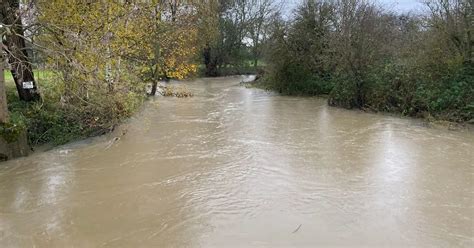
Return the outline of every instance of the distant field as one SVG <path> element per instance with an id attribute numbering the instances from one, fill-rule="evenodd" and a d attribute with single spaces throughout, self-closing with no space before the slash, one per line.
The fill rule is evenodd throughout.
<path id="1" fill-rule="evenodd" d="M 8 81 L 13 81 L 13 79 L 11 73 L 8 71 L 6 70 L 4 71 L 5 79 L 8 83 Z"/>
<path id="2" fill-rule="evenodd" d="M 52 71 L 44 70 L 34 70 L 34 74 L 36 79 L 42 79 L 51 77 L 53 74 L 53 72 Z M 4 72 L 5 77 L 5 81 L 8 83 L 6 84 L 13 83 L 13 78 L 10 71 L 6 70 Z"/>

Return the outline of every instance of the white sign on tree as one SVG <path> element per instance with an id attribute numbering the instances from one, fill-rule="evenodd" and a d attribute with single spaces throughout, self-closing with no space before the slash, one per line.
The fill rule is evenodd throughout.
<path id="1" fill-rule="evenodd" d="M 27 82 L 23 82 L 23 89 L 32 89 L 34 88 L 34 84 L 33 81 L 25 81 Z"/>

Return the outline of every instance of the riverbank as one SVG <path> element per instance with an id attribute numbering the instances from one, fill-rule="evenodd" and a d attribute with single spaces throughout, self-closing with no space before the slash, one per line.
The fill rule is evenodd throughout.
<path id="1" fill-rule="evenodd" d="M 32 147 L 51 146 L 61 145 L 73 141 L 103 134 L 109 132 L 125 119 L 131 116 L 143 103 L 145 96 L 131 92 L 126 94 L 109 96 L 116 101 L 106 102 L 104 97 L 103 105 L 89 104 L 85 98 L 83 103 L 70 104 L 66 102 L 63 86 L 59 76 L 49 71 L 35 71 L 42 96 L 42 102 L 28 102 L 20 101 L 12 78 L 9 72 L 5 72 L 8 107 L 10 114 L 10 121 L 9 126 L 16 128 L 8 131 L 11 133 L 21 133 L 21 130 L 27 130 L 28 138 L 28 142 Z"/>
<path id="2" fill-rule="evenodd" d="M 364 108 L 348 108 L 341 105 L 335 104 L 330 104 L 331 98 L 331 94 L 309 94 L 302 92 L 283 93 L 275 88 L 275 85 L 269 82 L 268 79 L 261 75 L 257 75 L 255 81 L 243 82 L 242 85 L 249 88 L 258 88 L 263 90 L 276 92 L 283 95 L 295 96 L 314 97 L 318 97 L 326 99 L 329 106 L 341 108 L 350 109 L 354 111 L 361 111 L 369 113 L 375 113 L 383 115 L 388 116 L 403 118 L 411 118 L 420 119 L 424 121 L 428 127 L 435 128 L 445 129 L 455 131 L 461 131 L 465 130 L 472 131 L 474 130 L 474 119 L 467 121 L 461 121 L 457 120 L 455 121 L 448 115 L 441 115 L 435 116 L 426 111 L 412 115 L 406 113 L 395 111 L 380 111 L 375 108 L 368 107 Z"/>
<path id="3" fill-rule="evenodd" d="M 139 112 L 147 98 L 148 93 L 145 89 L 139 94 L 130 91 L 124 98 L 118 99 L 115 103 L 121 109 L 113 108 L 110 112 L 102 106 L 97 106 L 91 111 L 84 109 L 85 106 L 77 106 L 74 108 L 64 103 L 63 96 L 61 87 L 61 83 L 53 72 L 41 70 L 34 72 L 37 76 L 43 100 L 37 103 L 29 103 L 21 101 L 18 97 L 15 84 L 9 72 L 5 72 L 8 107 L 10 114 L 10 122 L 7 124 L 9 129 L 0 130 L 0 135 L 9 141 L 14 140 L 20 134 L 28 137 L 27 142 L 35 151 L 45 151 L 64 144 L 84 139 L 109 133 L 115 133 L 116 127 L 120 127 L 133 115 Z M 158 94 L 167 97 L 185 98 L 194 96 L 188 89 L 183 85 L 172 85 L 160 84 Z M 149 91 L 149 87 L 142 86 Z M 102 112 L 102 116 L 97 114 Z"/>

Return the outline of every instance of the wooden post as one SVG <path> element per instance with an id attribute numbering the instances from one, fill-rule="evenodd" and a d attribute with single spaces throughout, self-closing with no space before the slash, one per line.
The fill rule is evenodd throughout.
<path id="1" fill-rule="evenodd" d="M 30 150 L 27 139 L 27 134 L 26 130 L 18 136 L 16 141 L 8 142 L 0 135 L 0 162 L 10 159 L 18 157 L 27 156 Z M 3 50 L 0 50 L 0 124 L 9 122 L 8 108 L 7 105 L 4 71 L 5 61 L 3 58 Z M 0 47 L 1 48 L 1 42 Z"/>
<path id="2" fill-rule="evenodd" d="M 6 123 L 8 120 L 8 112 L 6 94 L 5 82 L 4 73 L 4 68 L 5 62 L 3 58 L 3 52 L 4 51 L 0 50 L 0 123 Z"/>
<path id="3" fill-rule="evenodd" d="M 3 59 L 3 49 L 1 43 L 0 45 L 0 125 L 7 122 L 8 120 L 8 113 L 6 95 L 5 89 L 4 66 L 5 61 Z M 11 156 L 11 150 L 9 146 L 2 136 L 0 136 L 0 162 L 3 161 L 8 160 Z"/>

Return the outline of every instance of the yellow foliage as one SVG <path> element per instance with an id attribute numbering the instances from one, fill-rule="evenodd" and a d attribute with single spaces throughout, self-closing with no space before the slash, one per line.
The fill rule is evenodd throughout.
<path id="1" fill-rule="evenodd" d="M 198 42 L 197 11 L 180 11 L 170 20 L 170 12 L 166 1 L 139 1 L 132 3 L 113 0 L 90 1 L 74 0 L 38 0 L 38 20 L 45 28 L 44 34 L 39 37 L 40 42 L 46 49 L 48 56 L 48 64 L 55 69 L 62 72 L 65 85 L 65 90 L 88 98 L 93 94 L 101 94 L 127 90 L 136 87 L 143 87 L 139 85 L 141 81 L 150 82 L 166 78 L 184 79 L 197 70 L 197 66 L 194 60 L 197 52 Z M 193 7 L 193 1 L 182 2 L 187 7 Z"/>

